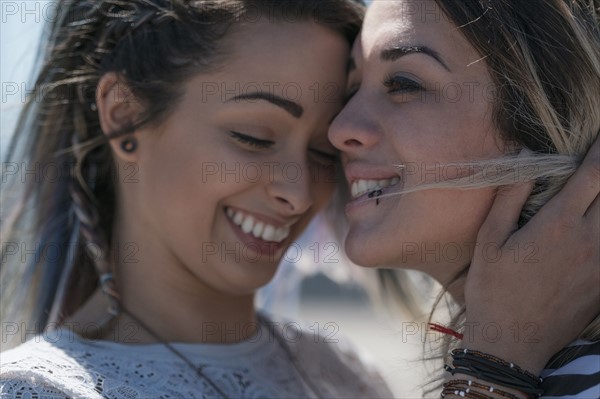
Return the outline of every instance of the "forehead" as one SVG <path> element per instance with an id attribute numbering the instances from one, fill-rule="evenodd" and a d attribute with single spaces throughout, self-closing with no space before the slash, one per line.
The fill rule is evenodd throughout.
<path id="1" fill-rule="evenodd" d="M 379 53 L 384 49 L 393 46 L 407 46 L 422 45 L 430 47 L 442 55 L 448 65 L 461 66 L 467 65 L 481 58 L 460 32 L 459 28 L 450 20 L 434 0 L 374 0 L 367 12 L 361 35 L 355 46 L 353 53 L 354 57 L 368 59 L 379 57 Z"/>
<path id="2" fill-rule="evenodd" d="M 339 73 L 339 66 L 344 64 L 349 46 L 345 39 L 339 34 L 330 29 L 311 21 L 304 21 L 291 23 L 274 21 L 263 18 L 257 22 L 249 23 L 242 26 L 235 27 L 227 37 L 231 51 L 231 56 L 227 68 L 233 70 L 240 69 L 246 72 L 258 73 L 264 73 L 266 67 L 271 72 L 276 72 L 283 77 L 298 76 L 302 77 L 310 73 L 316 73 L 325 74 L 332 69 Z"/>
<path id="3" fill-rule="evenodd" d="M 292 23 L 272 21 L 265 18 L 232 30 L 229 36 L 229 58 L 222 71 L 242 87 L 254 87 L 267 88 L 276 94 L 294 98 L 306 107 L 320 102 L 313 101 L 315 88 L 330 86 L 344 86 L 346 77 L 346 67 L 350 46 L 342 35 L 311 21 Z M 341 100 L 341 93 L 339 98 L 330 96 L 330 100 Z"/>

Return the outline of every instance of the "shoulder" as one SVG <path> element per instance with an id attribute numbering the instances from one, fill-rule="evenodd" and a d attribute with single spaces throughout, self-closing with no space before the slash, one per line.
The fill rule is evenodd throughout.
<path id="1" fill-rule="evenodd" d="M 12 349 L 2 352 L 0 359 L 0 390 L 3 398 L 38 397 L 53 398 L 82 397 L 99 398 L 98 393 L 89 387 L 94 387 L 93 378 L 68 352 L 69 341 L 62 338 L 58 339 L 59 343 L 54 343 L 46 337 L 39 335 Z"/>
<path id="2" fill-rule="evenodd" d="M 591 341 L 577 340 L 570 345 L 559 352 L 552 358 L 542 373 L 544 380 L 543 385 L 545 392 L 545 396 L 551 398 L 571 398 L 575 399 L 580 398 L 600 397 L 600 341 Z"/>
<path id="3" fill-rule="evenodd" d="M 334 397 L 346 396 L 360 398 L 388 398 L 393 396 L 387 385 L 375 367 L 375 362 L 366 353 L 361 351 L 349 340 L 339 333 L 339 326 L 334 322 L 321 325 L 317 323 L 307 324 L 295 321 L 279 319 L 271 322 L 277 323 L 277 332 L 293 353 L 301 367 L 328 392 Z"/>

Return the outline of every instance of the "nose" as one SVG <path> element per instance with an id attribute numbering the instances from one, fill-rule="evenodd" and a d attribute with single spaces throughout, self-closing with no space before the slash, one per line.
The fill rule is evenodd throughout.
<path id="1" fill-rule="evenodd" d="M 335 147 L 344 153 L 351 154 L 358 153 L 371 147 L 377 144 L 379 140 L 377 125 L 371 114 L 373 112 L 364 106 L 364 102 L 359 98 L 357 93 L 336 117 L 330 126 L 328 133 L 328 138 Z"/>
<path id="2" fill-rule="evenodd" d="M 311 174 L 307 164 L 299 161 L 288 161 L 273 170 L 274 174 L 271 179 L 267 187 L 267 193 L 275 208 L 278 212 L 285 216 L 301 215 L 308 211 L 314 203 Z"/>

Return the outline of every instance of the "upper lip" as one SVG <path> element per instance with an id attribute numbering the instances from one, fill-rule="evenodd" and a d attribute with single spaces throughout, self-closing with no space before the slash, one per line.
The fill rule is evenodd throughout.
<path id="1" fill-rule="evenodd" d="M 245 214 L 253 216 L 257 220 L 273 226 L 277 228 L 287 227 L 291 227 L 293 225 L 298 222 L 299 218 L 295 218 L 292 220 L 283 221 L 279 219 L 252 211 L 231 206 L 225 206 L 235 212 L 240 211 Z"/>
<path id="2" fill-rule="evenodd" d="M 358 180 L 383 180 L 397 177 L 401 178 L 401 175 L 398 169 L 393 166 L 393 164 L 387 165 L 378 165 L 356 162 L 349 162 L 344 167 L 345 175 L 349 185 L 352 186 L 353 183 Z"/>

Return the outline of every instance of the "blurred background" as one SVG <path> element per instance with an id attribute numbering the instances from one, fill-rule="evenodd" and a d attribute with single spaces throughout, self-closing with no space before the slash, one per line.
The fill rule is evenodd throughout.
<path id="1" fill-rule="evenodd" d="M 307 333 L 320 329 L 326 338 L 342 342 L 349 341 L 359 354 L 372 362 L 392 388 L 397 398 L 423 398 L 423 385 L 440 372 L 440 363 L 423 363 L 425 336 L 437 343 L 441 338 L 427 332 L 426 325 L 429 310 L 439 287 L 424 275 L 417 273 L 402 273 L 400 281 L 409 282 L 420 299 L 412 314 L 405 306 L 385 304 L 377 294 L 378 276 L 376 271 L 361 269 L 353 265 L 345 258 L 335 233 L 326 227 L 325 218 L 321 217 L 312 223 L 298 245 L 290 249 L 274 281 L 259 293 L 256 303 L 259 307 L 278 316 L 303 322 Z M 52 1 L 14 1 L 0 0 L 1 14 L 0 43 L 0 72 L 2 100 L 0 106 L 0 157 L 3 158 L 18 115 L 28 93 L 33 86 L 32 70 L 44 24 L 56 9 Z M 443 323 L 444 314 L 433 319 Z"/>
<path id="2" fill-rule="evenodd" d="M 343 346 L 349 343 L 358 354 L 377 369 L 392 389 L 396 398 L 439 398 L 439 393 L 425 394 L 427 383 L 441 375 L 442 363 L 436 360 L 425 360 L 438 348 L 442 338 L 440 334 L 428 331 L 427 324 L 430 311 L 441 287 L 429 277 L 421 273 L 412 271 L 386 272 L 388 280 L 393 276 L 400 282 L 399 291 L 391 291 L 389 296 L 383 295 L 381 283 L 381 271 L 362 268 L 351 263 L 344 255 L 342 245 L 336 234 L 329 228 L 325 217 L 321 215 L 313 221 L 298 243 L 302 256 L 297 258 L 298 249 L 290 249 L 272 282 L 260 291 L 257 300 L 257 306 L 273 314 L 290 319 L 298 320 L 305 325 L 303 331 L 310 334 L 315 328 L 320 328 L 325 338 L 331 338 Z M 449 318 L 445 299 L 432 319 L 444 324 Z M 317 254 L 316 248 L 321 248 L 321 253 Z"/>

